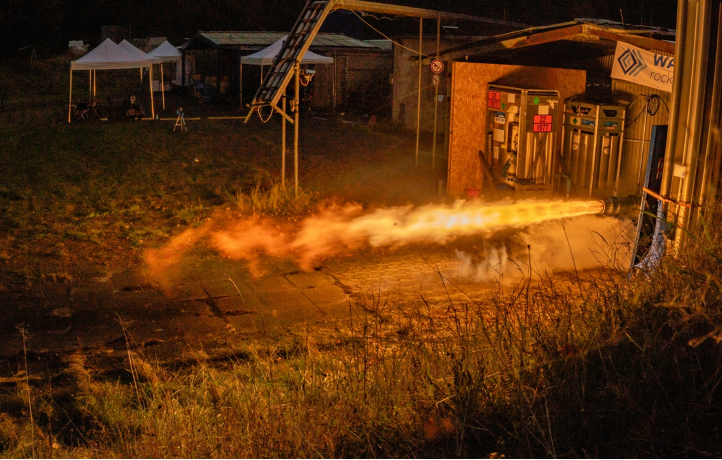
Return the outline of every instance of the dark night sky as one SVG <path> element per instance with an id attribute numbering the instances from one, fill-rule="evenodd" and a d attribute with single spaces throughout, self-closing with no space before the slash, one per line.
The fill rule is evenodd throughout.
<path id="1" fill-rule="evenodd" d="M 0 36 L 3 54 L 11 57 L 20 47 L 35 46 L 39 54 L 47 54 L 66 49 L 68 40 L 83 39 L 95 44 L 102 25 L 118 25 L 131 28 L 133 37 L 164 36 L 179 38 L 188 37 L 200 30 L 289 30 L 304 5 L 305 0 L 1 0 L 0 8 Z M 677 0 L 485 0 L 465 1 L 443 0 L 387 0 L 391 3 L 488 17 L 536 25 L 557 23 L 577 18 L 602 18 L 620 21 L 620 8 L 624 13 L 625 22 L 675 28 Z M 363 38 L 379 38 L 375 33 L 349 13 L 335 12 L 325 29 Z M 373 21 L 374 25 L 394 34 L 416 33 L 417 23 L 407 19 Z"/>

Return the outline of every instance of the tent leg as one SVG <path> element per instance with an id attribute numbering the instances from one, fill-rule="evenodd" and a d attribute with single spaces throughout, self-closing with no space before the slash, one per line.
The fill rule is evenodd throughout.
<path id="1" fill-rule="evenodd" d="M 286 163 L 286 120 L 285 116 L 282 116 L 282 155 L 281 178 L 281 184 L 283 189 L 285 190 Z M 285 115 L 286 112 L 286 99 L 285 94 L 282 98 L 282 110 Z"/>
<path id="2" fill-rule="evenodd" d="M 163 65 L 161 62 L 160 66 L 161 74 L 161 79 L 162 99 L 162 104 L 163 110 L 165 110 L 165 106 L 164 87 L 164 80 Z"/>
<path id="3" fill-rule="evenodd" d="M 91 70 L 89 70 L 89 93 L 92 97 L 93 85 L 93 71 Z"/>
<path id="4" fill-rule="evenodd" d="M 96 70 L 93 70 L 93 97 L 97 96 L 96 95 L 96 82 L 97 77 Z"/>
<path id="5" fill-rule="evenodd" d="M 240 80 L 239 87 L 239 101 L 241 109 L 242 111 L 243 107 L 243 86 L 242 69 L 243 67 L 241 62 L 240 66 L 239 75 L 239 82 Z"/>
<path id="6" fill-rule="evenodd" d="M 419 66 L 418 75 L 417 107 L 416 139 L 416 149 L 415 153 L 416 157 L 416 166 L 420 165 L 419 164 L 419 150 L 420 128 L 421 104 L 421 88 L 422 66 L 422 50 L 423 28 L 423 18 L 420 18 L 419 29 L 419 55 L 418 66 Z"/>
<path id="7" fill-rule="evenodd" d="M 72 80 L 73 72 L 71 68 L 70 73 L 70 84 L 69 97 L 68 118 L 68 123 L 71 123 L 72 100 Z"/>
<path id="8" fill-rule="evenodd" d="M 154 107 L 153 90 L 153 84 L 152 86 L 153 79 L 153 75 L 152 64 L 150 67 L 150 84 L 149 84 L 151 100 L 151 112 L 152 118 L 154 121 L 155 117 Z M 142 69 L 141 67 L 141 71 L 142 73 Z"/>
<path id="9" fill-rule="evenodd" d="M 295 196 L 298 197 L 298 162 L 299 140 L 299 131 L 300 109 L 300 64 L 298 61 L 295 66 L 295 91 L 294 100 L 295 104 L 294 131 L 294 186 Z"/>
<path id="10" fill-rule="evenodd" d="M 142 86 L 142 79 L 143 81 L 142 74 L 142 68 L 143 67 L 139 68 L 140 72 L 140 80 Z"/>

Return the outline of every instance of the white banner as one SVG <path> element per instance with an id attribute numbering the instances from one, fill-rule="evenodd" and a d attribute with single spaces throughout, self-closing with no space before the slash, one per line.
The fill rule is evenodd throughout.
<path id="1" fill-rule="evenodd" d="M 613 66 L 611 77 L 617 79 L 628 81 L 672 93 L 674 70 L 674 57 L 653 53 L 622 42 L 617 42 L 617 46 Z"/>

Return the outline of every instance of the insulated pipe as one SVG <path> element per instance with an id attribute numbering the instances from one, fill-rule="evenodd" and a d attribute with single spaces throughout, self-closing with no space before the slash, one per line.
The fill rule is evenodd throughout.
<path id="1" fill-rule="evenodd" d="M 677 144 L 677 127 L 679 122 L 680 112 L 680 105 L 682 101 L 683 81 L 684 74 L 682 70 L 686 60 L 684 51 L 686 46 L 687 39 L 686 35 L 687 27 L 687 13 L 686 0 L 679 0 L 675 40 L 675 63 L 673 75 L 674 80 L 670 103 L 668 124 L 671 128 L 668 133 L 666 145 L 666 153 L 664 161 L 663 175 L 660 187 L 660 195 L 665 196 L 669 195 L 671 189 L 674 173 L 675 156 Z"/>
<path id="2" fill-rule="evenodd" d="M 720 162 L 722 158 L 720 151 L 720 108 L 721 110 L 720 98 L 722 98 L 722 3 L 719 10 L 717 26 L 717 37 L 714 75 L 710 113 L 709 126 L 707 134 L 707 139 L 705 159 L 700 192 L 699 205 L 703 207 L 714 203 L 717 192 L 717 181 L 719 180 Z"/>
<path id="3" fill-rule="evenodd" d="M 690 95 L 691 104 L 689 105 L 687 138 L 684 147 L 684 154 L 685 176 L 680 188 L 679 202 L 688 203 L 693 202 L 697 175 L 697 170 L 704 112 L 704 104 L 706 93 L 707 62 L 709 46 L 709 32 L 711 12 L 711 0 L 702 0 L 697 7 L 697 23 L 692 66 L 691 82 L 693 90 Z M 693 209 L 685 206 L 679 206 L 677 211 L 679 216 L 678 225 L 685 230 L 690 230 L 690 225 L 692 221 Z M 675 233 L 675 242 L 676 250 L 681 250 L 687 238 L 687 232 L 680 231 Z"/>

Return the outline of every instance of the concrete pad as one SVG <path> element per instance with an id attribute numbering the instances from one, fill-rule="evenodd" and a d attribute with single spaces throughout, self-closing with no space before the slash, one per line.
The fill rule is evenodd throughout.
<path id="1" fill-rule="evenodd" d="M 335 281 L 332 277 L 322 272 L 316 271 L 312 272 L 299 272 L 285 275 L 285 278 L 292 284 L 300 289 L 312 287 L 330 286 L 334 285 Z"/>
<path id="2" fill-rule="evenodd" d="M 325 286 L 315 287 L 311 289 L 306 289 L 302 291 L 307 298 L 325 311 L 328 312 L 339 307 L 345 307 L 348 303 L 348 297 L 342 288 L 334 285 L 329 285 Z"/>

